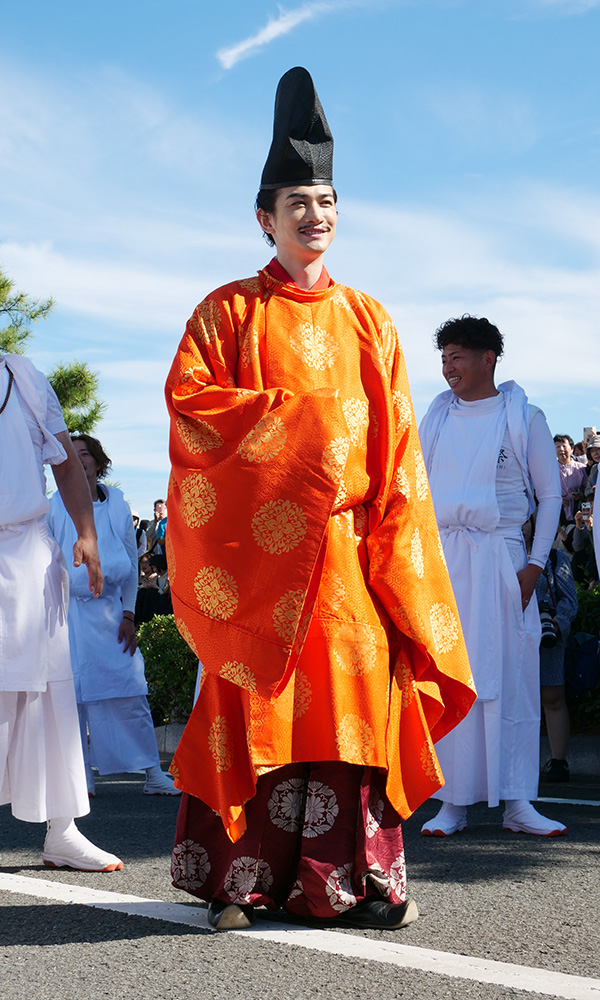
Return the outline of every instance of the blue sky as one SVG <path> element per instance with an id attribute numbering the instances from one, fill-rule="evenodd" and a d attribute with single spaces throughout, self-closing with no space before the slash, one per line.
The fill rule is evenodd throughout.
<path id="1" fill-rule="evenodd" d="M 79 358 L 98 370 L 108 410 L 97 432 L 113 461 L 113 475 L 141 516 L 150 516 L 154 498 L 165 495 L 168 475 L 168 428 L 162 386 L 187 318 L 207 291 L 229 280 L 255 273 L 270 257 L 253 215 L 253 203 L 271 135 L 274 94 L 279 77 L 294 64 L 311 71 L 335 137 L 335 182 L 340 196 L 338 234 L 326 260 L 333 277 L 373 294 L 392 313 L 405 349 L 417 415 L 421 417 L 434 394 L 444 388 L 431 338 L 441 321 L 466 312 L 488 316 L 507 337 L 500 378 L 516 378 L 547 414 L 552 431 L 581 436 L 583 425 L 600 425 L 600 58 L 600 0 L 330 0 L 290 3 L 190 0 L 107 0 L 102 4 L 21 0 L 3 9 L 0 66 L 0 265 L 24 292 L 36 297 L 54 295 L 56 310 L 36 331 L 30 356 L 46 372 L 55 361 Z"/>

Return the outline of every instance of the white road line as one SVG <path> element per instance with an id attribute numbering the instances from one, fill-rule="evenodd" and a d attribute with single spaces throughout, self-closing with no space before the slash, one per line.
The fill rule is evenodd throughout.
<path id="1" fill-rule="evenodd" d="M 295 946 L 341 956 L 359 958 L 451 977 L 493 984 L 517 990 L 533 992 L 566 1000 L 600 1000 L 600 980 L 416 947 L 327 930 L 317 930 L 293 925 L 277 926 L 260 923 L 245 931 L 229 931 L 230 934 L 242 934 L 275 944 Z M 42 879 L 0 873 L 0 890 L 45 899 L 82 905 L 181 924 L 200 929 L 208 929 L 207 912 L 203 907 L 172 903 L 114 892 L 101 891 Z"/>
<path id="2" fill-rule="evenodd" d="M 544 803 L 561 804 L 583 806 L 587 806 L 600 807 L 600 801 L 588 800 L 580 800 L 563 798 L 539 797 L 536 801 L 538 803 Z"/>

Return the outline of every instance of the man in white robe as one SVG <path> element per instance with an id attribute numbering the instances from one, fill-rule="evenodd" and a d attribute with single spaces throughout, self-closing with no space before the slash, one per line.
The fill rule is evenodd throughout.
<path id="1" fill-rule="evenodd" d="M 419 429 L 440 532 L 479 698 L 468 715 L 436 748 L 446 784 L 435 796 L 444 803 L 437 816 L 423 825 L 423 835 L 449 836 L 467 827 L 467 806 L 482 800 L 495 807 L 504 799 L 504 829 L 551 837 L 566 833 L 565 825 L 540 815 L 529 801 L 537 797 L 539 770 L 539 657 L 540 627 L 537 603 L 532 595 L 554 539 L 561 505 L 561 493 L 553 440 L 542 411 L 528 403 L 524 392 L 514 381 L 495 386 L 495 365 L 504 348 L 501 333 L 486 319 L 467 316 L 446 322 L 436 333 L 437 347 L 442 353 L 442 372 L 451 388 L 434 399 Z M 521 528 L 535 507 L 534 494 L 539 504 L 534 544 L 528 561 Z"/>
<path id="2" fill-rule="evenodd" d="M 87 434 L 73 435 L 72 441 L 87 477 L 92 498 L 97 541 L 103 569 L 103 592 L 97 601 L 91 601 L 84 567 L 69 568 L 69 609 L 68 616 L 71 659 L 80 723 L 88 793 L 94 796 L 96 788 L 91 764 L 103 774 L 146 770 L 143 792 L 149 795 L 180 795 L 170 776 L 162 772 L 153 722 L 147 698 L 148 688 L 144 672 L 144 662 L 137 644 L 133 623 L 139 571 L 131 512 L 122 492 L 102 481 L 110 462 L 99 441 Z M 76 539 L 76 529 L 58 492 L 50 500 L 49 525 L 67 560 Z"/>
<path id="3" fill-rule="evenodd" d="M 48 822 L 42 860 L 50 867 L 69 867 L 80 870 L 111 871 L 122 868 L 121 859 L 95 846 L 77 830 L 73 817 L 89 813 L 89 807 L 69 653 L 67 622 L 67 571 L 62 554 L 47 525 L 46 516 L 49 506 L 45 493 L 44 462 L 53 465 L 56 482 L 78 532 L 73 552 L 74 564 L 87 566 L 90 590 L 95 598 L 102 592 L 102 581 L 90 494 L 81 466 L 70 441 L 58 401 L 45 377 L 27 359 L 14 355 L 0 357 L 0 674 L 0 804 L 10 803 L 13 816 L 28 822 Z"/>

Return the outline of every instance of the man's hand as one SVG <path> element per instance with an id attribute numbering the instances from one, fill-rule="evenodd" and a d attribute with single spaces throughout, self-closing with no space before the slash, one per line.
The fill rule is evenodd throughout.
<path id="1" fill-rule="evenodd" d="M 137 641 L 134 622 L 128 618 L 124 617 L 121 622 L 118 633 L 118 641 L 119 643 L 123 642 L 123 653 L 125 653 L 129 650 L 131 656 L 133 656 L 137 648 Z"/>
<path id="2" fill-rule="evenodd" d="M 98 552 L 96 539 L 92 537 L 79 537 L 73 547 L 73 566 L 78 567 L 82 564 L 86 566 L 88 577 L 88 588 L 95 599 L 101 595 L 103 587 L 103 577 Z"/>
<path id="3" fill-rule="evenodd" d="M 588 518 L 584 520 L 583 515 L 581 511 L 577 511 L 575 515 L 575 525 L 577 529 L 581 530 L 585 528 L 589 531 L 591 531 L 593 527 L 593 515 L 590 511 Z"/>
<path id="4" fill-rule="evenodd" d="M 542 572 L 541 568 L 534 564 L 528 564 L 528 566 L 517 572 L 517 577 L 519 581 L 521 591 L 522 607 L 524 613 L 529 603 L 534 592 L 537 581 Z"/>

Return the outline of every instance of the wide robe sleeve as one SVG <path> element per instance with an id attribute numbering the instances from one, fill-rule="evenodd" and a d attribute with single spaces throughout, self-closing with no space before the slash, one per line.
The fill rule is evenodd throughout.
<path id="1" fill-rule="evenodd" d="M 238 282 L 214 293 L 198 306 L 188 324 L 167 381 L 166 396 L 171 418 L 170 452 L 172 469 L 169 491 L 166 547 L 175 616 L 180 632 L 202 660 L 204 672 L 218 674 L 230 663 L 244 665 L 255 679 L 257 694 L 270 699 L 284 687 L 301 650 L 300 619 L 312 610 L 319 578 L 324 536 L 337 492 L 335 466 L 324 467 L 323 454 L 337 426 L 346 427 L 334 387 L 296 393 L 277 387 L 240 388 L 238 381 L 239 345 L 253 304 L 251 293 Z M 284 613 L 293 619 L 284 639 L 277 615 Z"/>
<path id="2" fill-rule="evenodd" d="M 413 409 L 403 355 L 394 328 L 387 328 L 388 345 L 384 345 L 384 355 L 391 356 L 395 448 L 389 448 L 388 492 L 384 517 L 371 529 L 367 541 L 370 562 L 369 582 L 399 632 L 399 651 L 392 666 L 387 738 L 388 773 L 387 794 L 404 819 L 444 783 L 433 745 L 457 725 L 468 712 L 476 696 L 458 614 L 439 535 Z"/>

